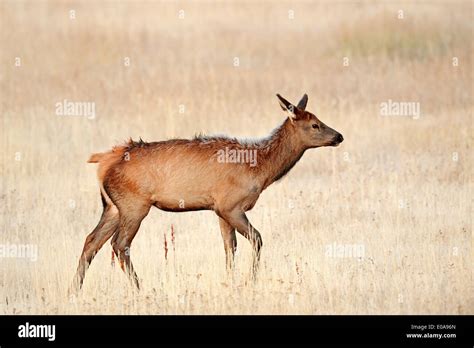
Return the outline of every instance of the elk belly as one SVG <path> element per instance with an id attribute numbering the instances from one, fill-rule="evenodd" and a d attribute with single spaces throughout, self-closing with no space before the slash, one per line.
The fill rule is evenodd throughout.
<path id="1" fill-rule="evenodd" d="M 190 197 L 177 197 L 169 198 L 170 197 L 160 199 L 159 197 L 153 205 L 160 209 L 165 211 L 176 212 L 180 212 L 191 211 L 212 209 L 213 205 L 211 197 L 196 197 L 198 196 Z"/>

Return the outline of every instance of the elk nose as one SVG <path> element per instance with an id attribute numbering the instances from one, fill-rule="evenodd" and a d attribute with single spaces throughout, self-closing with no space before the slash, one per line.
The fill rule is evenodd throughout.
<path id="1" fill-rule="evenodd" d="M 343 138 L 342 134 L 338 134 L 336 137 L 336 141 L 339 143 L 343 142 L 344 138 Z"/>

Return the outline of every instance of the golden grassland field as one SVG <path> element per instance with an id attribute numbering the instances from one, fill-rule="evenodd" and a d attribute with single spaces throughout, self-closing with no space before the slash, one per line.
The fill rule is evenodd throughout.
<path id="1" fill-rule="evenodd" d="M 472 2 L 284 2 L 280 1 L 196 2 L 60 2 L 52 1 L 32 2 L 0 1 L 0 72 L 2 129 L 0 219 L 0 314 L 229 314 L 473 314 L 472 191 L 472 40 Z M 213 212 L 167 213 L 154 209 L 144 221 L 131 250 L 142 288 L 137 294 L 118 266 L 111 267 L 111 246 L 107 242 L 91 264 L 80 296 L 71 299 L 67 295 L 86 236 L 100 219 L 101 206 L 95 165 L 85 163 L 91 153 L 104 151 L 130 137 L 150 141 L 222 133 L 240 137 L 264 137 L 287 117 L 280 109 L 275 92 L 295 102 L 306 92 L 309 96 L 308 110 L 344 135 L 345 140 L 339 147 L 310 150 L 283 180 L 267 188 L 248 217 L 263 236 L 262 262 L 257 282 L 249 281 L 252 247 L 239 235 L 234 275 L 226 275 L 225 256 L 217 219 Z M 66 101 L 95 103 L 95 117 L 56 115 L 57 104 Z M 387 102 L 414 102 L 420 107 L 418 116 L 384 115 L 380 108 Z M 16 255 L 13 250 L 27 244 L 38 254 Z"/>

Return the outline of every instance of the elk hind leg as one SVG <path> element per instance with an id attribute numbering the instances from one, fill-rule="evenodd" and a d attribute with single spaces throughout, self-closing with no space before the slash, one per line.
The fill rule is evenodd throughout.
<path id="1" fill-rule="evenodd" d="M 96 254 L 107 240 L 112 236 L 118 227 L 119 223 L 119 213 L 117 208 L 113 205 L 104 205 L 104 210 L 98 224 L 95 228 L 86 238 L 82 253 L 80 257 L 75 277 L 74 277 L 72 289 L 77 292 L 82 286 L 86 271 Z"/>
<path id="2" fill-rule="evenodd" d="M 128 275 L 135 286 L 139 290 L 139 281 L 130 258 L 130 247 L 133 239 L 138 231 L 141 223 L 148 213 L 150 209 L 150 205 L 137 203 L 139 204 L 129 204 L 128 207 L 133 206 L 133 209 L 121 209 L 119 206 L 120 216 L 119 229 L 117 233 L 113 238 L 111 243 L 115 254 L 123 271 Z"/>

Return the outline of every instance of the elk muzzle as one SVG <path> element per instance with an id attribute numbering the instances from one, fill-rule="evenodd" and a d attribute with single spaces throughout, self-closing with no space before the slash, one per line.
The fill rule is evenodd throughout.
<path id="1" fill-rule="evenodd" d="M 343 142 L 344 139 L 342 135 L 343 134 L 337 133 L 334 137 L 332 141 L 332 146 L 336 146 Z"/>

